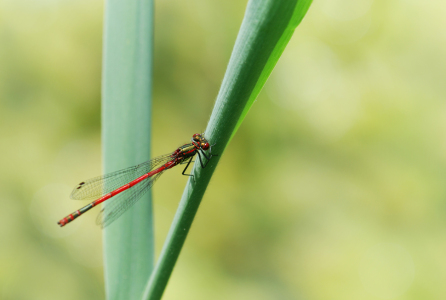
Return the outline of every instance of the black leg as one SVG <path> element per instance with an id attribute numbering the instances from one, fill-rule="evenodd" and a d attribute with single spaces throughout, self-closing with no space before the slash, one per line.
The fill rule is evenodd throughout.
<path id="1" fill-rule="evenodd" d="M 205 168 L 207 164 L 207 162 L 204 166 L 202 161 L 201 154 L 206 155 L 203 153 L 203 151 L 200 155 L 200 151 L 197 151 L 197 154 L 199 158 L 200 163 L 202 168 Z M 204 157 L 208 158 L 206 156 Z"/>
<path id="2" fill-rule="evenodd" d="M 182 175 L 186 176 L 190 176 L 193 177 L 194 175 L 189 174 L 185 174 L 185 172 L 192 161 L 193 157 L 191 157 L 187 164 L 182 173 Z"/>
<path id="3" fill-rule="evenodd" d="M 205 152 L 201 149 L 200 148 L 197 152 L 202 168 L 205 168 L 209 162 L 212 157 L 215 156 L 219 156 L 216 154 L 212 154 L 212 152 L 211 147 L 215 145 L 216 144 L 212 145 L 211 144 L 209 151 L 209 156 L 207 156 Z M 203 164 L 202 159 L 200 155 L 200 152 L 207 160 L 205 164 Z"/>
<path id="4" fill-rule="evenodd" d="M 212 156 L 212 154 L 208 155 L 210 156 L 208 157 L 203 150 L 201 150 L 201 154 L 209 161 Z M 198 151 L 197 153 L 199 153 Z"/>
<path id="5" fill-rule="evenodd" d="M 205 153 L 205 152 L 201 150 L 201 154 L 207 159 L 206 164 L 205 162 L 204 166 L 201 160 L 201 156 L 199 155 L 200 161 L 202 168 L 205 168 L 209 162 L 212 157 L 214 156 L 218 156 L 219 155 L 214 155 L 210 153 L 209 154 L 209 158 Z M 196 153 L 200 154 L 200 152 L 198 152 Z"/>
<path id="6" fill-rule="evenodd" d="M 210 145 L 209 152 L 210 158 L 209 159 L 213 156 L 219 156 L 216 154 L 212 154 L 212 146 L 215 146 L 217 144 L 212 144 L 214 145 Z"/>

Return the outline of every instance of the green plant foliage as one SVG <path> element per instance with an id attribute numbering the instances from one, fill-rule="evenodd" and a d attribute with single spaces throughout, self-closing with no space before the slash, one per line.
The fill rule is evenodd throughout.
<path id="1" fill-rule="evenodd" d="M 106 2 L 104 52 L 103 65 L 102 110 L 104 173 L 109 172 L 140 163 L 150 159 L 151 107 L 153 7 L 152 1 L 133 0 L 129 1 L 121 1 L 111 0 Z M 136 299 L 140 297 L 144 285 L 152 269 L 154 256 L 152 214 L 152 206 L 150 194 L 146 194 L 143 200 L 134 205 L 128 212 L 104 230 L 104 243 L 105 277 L 107 299 Z"/>
<path id="2" fill-rule="evenodd" d="M 219 156 L 214 157 L 204 170 L 197 163 L 193 169 L 194 180 L 189 180 L 184 192 L 179 206 L 159 260 L 145 290 L 143 299 L 155 300 L 161 298 L 184 242 L 207 186 L 219 160 L 224 150 L 249 110 L 278 60 L 293 32 L 302 19 L 311 4 L 311 0 L 281 0 L 251 0 L 248 4 L 243 22 L 241 26 L 223 82 L 205 134 L 211 142 L 216 144 L 212 149 L 213 153 L 218 153 Z"/>

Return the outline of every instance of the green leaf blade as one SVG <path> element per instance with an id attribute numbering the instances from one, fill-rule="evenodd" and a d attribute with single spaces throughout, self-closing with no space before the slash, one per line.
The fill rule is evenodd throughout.
<path id="1" fill-rule="evenodd" d="M 311 0 L 251 0 L 248 4 L 243 22 L 236 41 L 233 52 L 208 125 L 205 134 L 212 144 L 217 143 L 211 150 L 218 155 L 212 158 L 207 167 L 203 170 L 197 162 L 193 167 L 194 180 L 190 179 L 187 184 L 159 259 L 154 271 L 146 287 L 143 299 L 157 300 L 161 298 L 170 276 L 186 238 L 202 198 L 224 150 L 242 122 L 273 69 L 296 27 L 300 22 L 311 4 Z"/>
<path id="2" fill-rule="evenodd" d="M 251 92 L 233 132 L 232 131 L 231 139 L 235 134 L 273 70 L 296 28 L 300 23 L 308 10 L 312 0 L 302 0 L 300 1 L 271 1 L 269 10 L 260 9 L 262 3 L 253 1 L 249 3 L 253 6 L 250 10 L 264 14 L 263 26 L 256 29 L 257 18 L 250 14 L 245 16 L 246 25 L 242 27 L 240 31 L 252 31 L 248 35 L 253 37 L 251 52 L 245 54 L 246 60 L 262 66 L 260 72 L 254 68 L 250 70 L 245 67 L 243 71 L 251 74 L 250 78 L 245 82 L 255 81 L 255 85 Z M 237 49 L 237 42 L 234 48 L 234 53 L 243 51 L 243 49 Z M 263 48 L 261 52 L 255 50 Z M 240 35 L 240 41 L 244 37 Z M 228 66 L 228 70 L 232 69 Z"/>
<path id="3" fill-rule="evenodd" d="M 151 105 L 153 29 L 153 2 L 138 0 L 123 1 L 109 0 L 106 4 L 104 31 L 104 45 L 102 97 L 102 131 L 104 166 L 104 173 L 110 172 L 141 163 L 150 159 Z M 147 193 L 128 211 L 112 224 L 104 229 L 104 271 L 107 299 L 140 299 L 145 284 L 153 268 L 154 259 L 152 203 L 150 193 Z"/>

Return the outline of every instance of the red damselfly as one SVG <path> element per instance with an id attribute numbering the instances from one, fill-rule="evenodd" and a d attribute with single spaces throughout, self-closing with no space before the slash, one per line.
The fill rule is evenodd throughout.
<path id="1" fill-rule="evenodd" d="M 179 164 L 187 164 L 182 173 L 187 176 L 194 176 L 185 173 L 193 158 L 197 154 L 202 168 L 205 168 L 212 157 L 217 155 L 211 153 L 212 147 L 202 134 L 194 134 L 191 140 L 191 142 L 180 147 L 172 153 L 154 158 L 138 165 L 97 177 L 91 179 L 80 183 L 73 191 L 70 197 L 77 200 L 97 199 L 57 222 L 61 227 L 71 222 L 92 208 L 105 201 L 111 198 L 115 199 L 112 203 L 103 208 L 98 216 L 97 223 L 103 227 L 107 226 L 115 220 L 140 199 L 142 195 L 150 189 L 153 184 L 161 175 L 165 170 L 170 169 Z M 208 156 L 204 151 L 209 150 Z"/>

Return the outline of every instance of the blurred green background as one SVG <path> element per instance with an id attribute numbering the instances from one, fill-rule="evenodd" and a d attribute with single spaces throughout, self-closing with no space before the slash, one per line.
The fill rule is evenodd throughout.
<path id="1" fill-rule="evenodd" d="M 445 101 L 446 37 L 444 33 L 445 1 L 383 0 L 316 0 L 293 37 L 254 106 L 224 154 L 209 187 L 166 291 L 164 299 L 446 299 L 446 105 Z M 68 200 L 71 189 L 81 180 L 101 174 L 100 108 L 101 58 L 103 2 L 91 0 L 2 0 L 0 6 L 0 299 L 104 299 L 101 229 L 94 222 L 98 210 L 61 229 L 55 224 L 59 219 L 86 202 Z M 154 77 L 153 156 L 171 151 L 205 128 L 248 1 L 165 0 L 156 2 Z M 166 173 L 153 189 L 156 233 L 156 248 L 159 253 L 187 179 L 179 169 Z"/>

